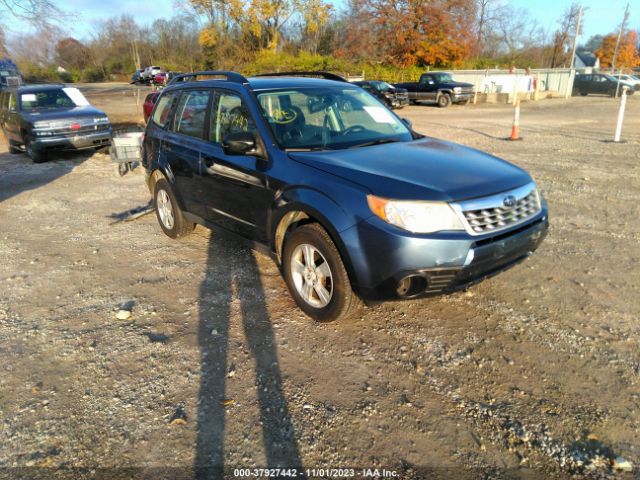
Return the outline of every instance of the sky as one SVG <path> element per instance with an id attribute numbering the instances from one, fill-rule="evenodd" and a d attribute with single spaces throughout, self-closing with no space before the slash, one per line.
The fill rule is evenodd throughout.
<path id="1" fill-rule="evenodd" d="M 53 0 L 61 9 L 71 14 L 71 19 L 65 23 L 64 28 L 68 30 L 70 35 L 80 38 L 88 38 L 96 22 L 108 17 L 125 13 L 131 14 L 140 24 L 150 23 L 159 18 L 168 18 L 178 12 L 175 5 L 178 0 L 155 0 L 151 2 L 136 0 Z M 591 36 L 597 34 L 606 34 L 618 29 L 622 19 L 625 6 L 629 2 L 631 11 L 628 28 L 640 29 L 640 4 L 635 0 L 581 0 L 585 8 L 582 31 L 580 41 L 584 42 Z M 536 19 L 546 30 L 552 31 L 556 28 L 558 19 L 573 0 L 503 0 L 516 7 L 527 9 L 532 17 Z M 5 25 L 10 32 L 24 32 L 28 27 L 14 20 Z M 345 4 L 345 0 L 330 0 L 338 8 Z"/>

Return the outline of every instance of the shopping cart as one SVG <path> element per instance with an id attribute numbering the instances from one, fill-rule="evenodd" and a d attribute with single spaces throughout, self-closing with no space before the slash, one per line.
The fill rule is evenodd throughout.
<path id="1" fill-rule="evenodd" d="M 110 155 L 112 162 L 117 163 L 117 171 L 120 176 L 124 176 L 128 171 L 132 170 L 138 166 L 142 160 L 142 140 L 143 132 L 141 128 L 136 126 L 114 131 L 111 141 Z"/>

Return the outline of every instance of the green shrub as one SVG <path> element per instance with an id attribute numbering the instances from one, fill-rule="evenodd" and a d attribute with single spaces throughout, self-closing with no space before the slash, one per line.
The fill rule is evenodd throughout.
<path id="1" fill-rule="evenodd" d="M 82 71 L 81 77 L 81 81 L 89 83 L 96 82 L 101 82 L 105 80 L 105 74 L 103 70 L 96 67 L 88 67 Z"/>

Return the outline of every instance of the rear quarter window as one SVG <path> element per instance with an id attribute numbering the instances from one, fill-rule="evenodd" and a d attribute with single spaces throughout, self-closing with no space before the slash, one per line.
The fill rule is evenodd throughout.
<path id="1" fill-rule="evenodd" d="M 170 120 L 170 114 L 173 106 L 177 97 L 176 92 L 170 92 L 160 96 L 159 100 L 157 100 L 155 108 L 153 114 L 152 119 L 154 123 L 163 128 L 167 126 Z"/>

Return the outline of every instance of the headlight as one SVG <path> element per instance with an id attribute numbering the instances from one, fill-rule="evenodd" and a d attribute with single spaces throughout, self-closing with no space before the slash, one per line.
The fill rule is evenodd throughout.
<path id="1" fill-rule="evenodd" d="M 95 124 L 106 124 L 110 123 L 108 117 L 104 116 L 106 117 L 96 117 L 93 119 Z"/>
<path id="2" fill-rule="evenodd" d="M 367 199 L 370 208 L 374 214 L 388 223 L 414 233 L 428 233 L 452 230 L 465 230 L 457 215 L 447 202 L 408 201 L 390 200 L 368 194 Z"/>
<path id="3" fill-rule="evenodd" d="M 51 128 L 51 126 L 50 122 L 42 121 L 37 121 L 33 123 L 33 128 L 38 129 L 42 129 Z"/>
<path id="4" fill-rule="evenodd" d="M 453 91 L 457 94 L 461 93 L 462 89 L 461 87 L 454 87 Z"/>

